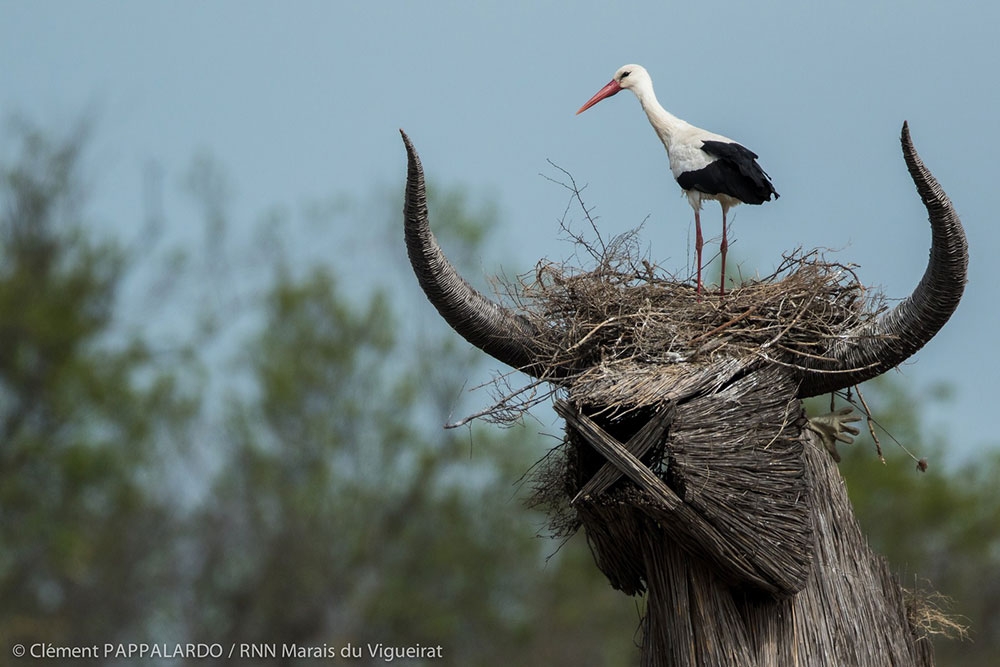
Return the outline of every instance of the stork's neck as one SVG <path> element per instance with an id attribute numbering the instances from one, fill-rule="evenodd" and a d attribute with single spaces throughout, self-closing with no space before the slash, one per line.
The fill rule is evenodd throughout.
<path id="1" fill-rule="evenodd" d="M 651 124 L 668 150 L 677 131 L 690 125 L 687 122 L 673 115 L 663 108 L 658 101 L 651 85 L 633 89 Z"/>

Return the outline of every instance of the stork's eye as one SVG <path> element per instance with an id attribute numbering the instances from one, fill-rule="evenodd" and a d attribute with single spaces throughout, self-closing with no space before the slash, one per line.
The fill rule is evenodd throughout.
<path id="1" fill-rule="evenodd" d="M 621 78 L 621 79 L 625 79 L 626 78 L 630 75 L 630 71 L 626 71 L 622 73 Z"/>

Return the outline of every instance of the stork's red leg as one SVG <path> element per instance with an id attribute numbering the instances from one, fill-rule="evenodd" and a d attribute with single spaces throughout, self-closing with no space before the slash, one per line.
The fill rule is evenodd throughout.
<path id="1" fill-rule="evenodd" d="M 728 247 L 727 234 L 727 210 L 724 205 L 722 209 L 723 214 L 722 221 L 722 237 L 720 247 L 721 267 L 720 290 L 720 298 L 725 297 L 726 267 L 726 259 Z"/>
<path id="2" fill-rule="evenodd" d="M 696 237 L 695 250 L 696 248 L 697 274 L 697 287 L 696 289 L 699 300 L 701 292 L 702 284 L 701 272 L 702 270 L 702 257 L 703 239 L 700 221 L 700 214 L 699 210 L 695 209 Z"/>

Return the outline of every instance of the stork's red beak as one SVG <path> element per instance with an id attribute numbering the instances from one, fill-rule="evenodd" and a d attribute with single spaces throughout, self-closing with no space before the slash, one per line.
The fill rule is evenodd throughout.
<path id="1" fill-rule="evenodd" d="M 616 94 L 622 90 L 622 88 L 617 81 L 612 80 L 600 90 L 575 113 L 577 115 L 588 109 L 602 100 Z"/>

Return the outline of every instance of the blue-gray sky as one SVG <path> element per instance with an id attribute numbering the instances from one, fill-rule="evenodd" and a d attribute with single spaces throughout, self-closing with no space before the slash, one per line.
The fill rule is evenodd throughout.
<path id="1" fill-rule="evenodd" d="M 571 250 L 557 238 L 567 193 L 538 174 L 554 175 L 547 158 L 574 173 L 607 236 L 647 221 L 642 233 L 654 261 L 683 273 L 690 263 L 693 214 L 669 173 L 666 155 L 632 95 L 620 94 L 576 118 L 573 113 L 626 62 L 647 66 L 664 107 L 686 120 L 741 141 L 757 152 L 782 196 L 775 204 L 735 209 L 731 252 L 746 273 L 769 274 L 786 251 L 800 246 L 842 249 L 837 259 L 860 264 L 859 277 L 892 297 L 904 297 L 919 280 L 927 258 L 930 228 L 899 154 L 898 134 L 903 119 L 909 120 L 917 148 L 955 203 L 971 241 L 971 268 L 966 297 L 949 325 L 900 372 L 918 389 L 946 380 L 958 389 L 954 404 L 931 411 L 930 421 L 964 455 L 998 440 L 988 421 L 994 393 L 998 282 L 990 270 L 1000 245 L 992 209 L 1000 156 L 998 3 L 880 2 L 861 0 L 827 3 L 782 1 L 673 3 L 543 2 L 16 2 L 0 0 L 0 114 L 19 113 L 49 128 L 67 126 L 88 110 L 97 116 L 91 215 L 115 222 L 129 239 L 142 227 L 142 167 L 155 160 L 170 177 L 181 172 L 197 152 L 207 150 L 228 168 L 240 221 L 272 207 L 403 182 L 404 156 L 396 128 L 408 130 L 433 180 L 497 197 L 502 225 L 492 237 L 502 267 L 484 260 L 484 273 L 526 271 L 542 256 L 564 258 Z M 703 217 L 708 238 L 719 234 L 718 208 L 711 205 Z M 344 249 L 333 240 L 324 251 L 336 262 Z"/>

